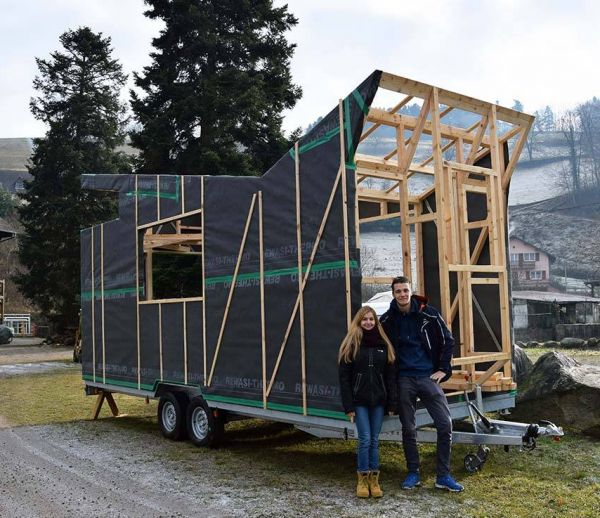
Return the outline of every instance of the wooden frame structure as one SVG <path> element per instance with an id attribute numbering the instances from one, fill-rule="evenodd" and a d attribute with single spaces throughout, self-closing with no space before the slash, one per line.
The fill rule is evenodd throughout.
<path id="1" fill-rule="evenodd" d="M 356 154 L 355 159 L 360 223 L 400 217 L 402 243 L 403 273 L 412 281 L 415 292 L 425 294 L 423 226 L 434 223 L 438 241 L 439 289 L 440 311 L 450 327 L 458 317 L 460 355 L 452 359 L 452 365 L 459 368 L 443 387 L 449 390 L 470 390 L 479 385 L 483 391 L 509 390 L 516 387 L 511 378 L 511 336 L 506 247 L 506 210 L 507 190 L 518 159 L 533 121 L 533 117 L 516 111 L 384 72 L 378 87 L 402 94 L 403 98 L 389 111 L 373 108 L 369 110 L 361 142 L 383 126 L 395 128 L 396 146 L 383 156 Z M 500 310 L 501 336 L 496 336 L 482 312 L 472 289 L 479 285 L 497 286 L 498 306 Z M 474 312 L 480 312 L 497 352 L 480 351 L 474 335 Z M 443 117 L 459 109 L 477 120 L 466 128 L 443 123 Z M 410 193 L 409 180 L 416 173 L 433 177 L 432 186 L 418 193 Z M 398 113 L 403 106 L 422 101 L 418 117 Z M 484 207 L 485 217 L 472 221 L 470 217 L 470 206 L 474 201 Z M 363 278 L 363 283 L 389 284 L 390 278 Z M 376 178 L 377 188 L 366 188 L 363 182 L 369 178 Z M 411 249 L 410 233 L 415 232 L 415 250 Z M 506 159 L 509 141 L 512 145 L 511 158 Z M 416 258 L 416 272 L 410 263 Z M 415 160 L 419 148 L 421 159 Z"/>

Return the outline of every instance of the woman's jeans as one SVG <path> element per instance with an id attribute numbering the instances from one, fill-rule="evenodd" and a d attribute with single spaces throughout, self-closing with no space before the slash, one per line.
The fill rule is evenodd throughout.
<path id="1" fill-rule="evenodd" d="M 355 409 L 355 420 L 358 437 L 357 462 L 357 471 L 362 473 L 379 470 L 379 458 L 378 451 L 379 435 L 382 425 L 384 410 L 384 406 L 357 406 Z"/>

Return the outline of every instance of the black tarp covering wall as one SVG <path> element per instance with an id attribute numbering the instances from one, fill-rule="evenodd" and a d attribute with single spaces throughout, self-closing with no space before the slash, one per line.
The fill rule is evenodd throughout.
<path id="1" fill-rule="evenodd" d="M 299 291 L 296 218 L 295 149 L 291 149 L 262 178 L 210 176 L 204 178 L 204 233 L 206 345 L 203 341 L 202 301 L 145 303 L 144 281 L 143 230 L 138 234 L 138 264 L 136 280 L 136 227 L 200 209 L 202 196 L 200 177 L 159 175 L 119 176 L 85 175 L 82 181 L 84 188 L 119 191 L 119 219 L 82 231 L 82 253 L 83 377 L 87 380 L 150 390 L 160 381 L 200 386 L 205 397 L 261 407 L 263 399 L 259 259 L 259 216 L 258 199 L 253 207 L 237 279 L 216 362 L 214 358 L 227 301 L 253 195 L 262 192 L 267 384 L 271 378 Z M 304 292 L 304 308 L 308 414 L 342 417 L 337 374 L 337 350 L 346 330 L 345 263 L 342 191 L 341 179 L 336 189 Z M 355 205 L 354 154 L 362 131 L 364 118 L 376 92 L 381 72 L 376 71 L 343 100 L 344 121 L 341 127 L 337 106 L 299 142 L 302 265 L 306 270 L 340 167 L 340 137 L 344 142 L 348 208 Z M 268 402 L 268 408 L 302 413 L 300 318 L 296 314 Z M 360 307 L 360 269 L 354 210 L 347 211 L 350 258 L 351 314 Z M 210 386 L 204 386 L 215 364 Z M 204 352 L 208 369 L 204 372 Z M 140 300 L 138 321 L 137 294 Z"/>

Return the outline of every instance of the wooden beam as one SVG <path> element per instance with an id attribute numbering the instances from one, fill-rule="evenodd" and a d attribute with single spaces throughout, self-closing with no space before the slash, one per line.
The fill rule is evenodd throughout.
<path id="1" fill-rule="evenodd" d="M 407 96 L 401 101 L 389 110 L 389 113 L 395 113 L 413 99 L 413 96 Z M 360 138 L 360 143 L 365 139 L 377 129 L 382 125 L 380 124 L 374 124 L 363 133 Z"/>
<path id="2" fill-rule="evenodd" d="M 379 86 L 385 89 L 425 99 L 433 86 L 385 72 L 383 72 L 380 79 Z M 443 89 L 439 89 L 438 97 L 441 103 L 445 105 L 480 114 L 484 116 L 487 112 L 491 103 L 483 101 L 447 90 Z M 528 124 L 531 120 L 532 116 L 507 108 L 498 106 L 498 111 L 501 120 L 521 126 Z"/>
<path id="3" fill-rule="evenodd" d="M 419 119 L 412 116 L 406 115 L 391 114 L 383 110 L 375 108 L 370 108 L 367 118 L 367 122 L 377 123 L 388 126 L 396 127 L 403 123 L 406 130 L 410 130 L 415 131 L 419 123 Z M 444 124 L 440 124 L 439 128 L 440 134 L 440 138 L 444 138 L 454 140 L 461 138 L 466 142 L 473 142 L 477 136 L 461 128 Z M 433 126 L 431 121 L 426 121 L 423 127 L 422 134 L 431 135 L 433 130 Z M 483 135 L 482 142 L 483 146 L 488 146 L 488 139 Z"/>
<path id="4" fill-rule="evenodd" d="M 480 147 L 484 141 L 485 131 L 488 125 L 489 115 L 485 114 L 480 121 L 475 137 L 472 141 L 471 149 L 466 161 L 466 164 L 473 164 L 475 160 L 476 155 Z M 489 146 L 489 139 L 488 144 Z"/>
<path id="5" fill-rule="evenodd" d="M 362 284 L 384 284 L 391 285 L 392 277 L 362 277 Z"/>
<path id="6" fill-rule="evenodd" d="M 91 228 L 91 243 L 90 247 L 91 251 L 91 314 L 92 336 L 91 335 L 92 348 L 92 369 L 93 381 L 96 382 L 96 362 L 95 323 L 95 276 L 94 257 L 95 253 L 94 246 L 94 225 Z M 4 288 L 2 292 L 4 296 Z"/>
<path id="7" fill-rule="evenodd" d="M 206 387 L 207 381 L 207 348 L 206 325 L 206 286 L 205 263 L 205 220 L 205 176 L 201 176 L 201 194 L 200 205 L 201 209 L 202 243 L 202 257 L 201 261 L 202 277 L 202 336 L 203 342 L 202 346 L 203 352 L 203 383 Z"/>
<path id="8" fill-rule="evenodd" d="M 260 288 L 261 322 L 261 349 L 262 371 L 263 406 L 265 410 L 267 407 L 266 382 L 266 329 L 265 306 L 264 279 L 264 248 L 263 219 L 262 191 L 258 191 L 258 198 L 259 220 L 259 266 Z M 297 142 L 296 144 L 296 156 L 298 156 Z"/>
<path id="9" fill-rule="evenodd" d="M 201 213 L 202 209 L 200 208 L 173 216 L 168 217 L 164 218 L 160 218 L 154 221 L 137 226 L 137 229 L 140 230 L 160 225 L 167 223 L 176 222 L 177 220 L 181 220 L 188 217 Z"/>
<path id="10" fill-rule="evenodd" d="M 511 355 L 503 352 L 501 353 L 475 353 L 469 356 L 453 358 L 451 361 L 451 366 L 458 366 L 472 364 L 483 363 L 493 361 L 506 360 L 510 360 Z"/>
<path id="11" fill-rule="evenodd" d="M 138 390 L 141 389 L 141 356 L 140 333 L 140 324 L 139 303 L 140 301 L 139 292 L 139 234 L 140 230 L 137 230 L 138 222 L 138 175 L 135 175 L 134 184 L 135 198 L 134 198 L 135 238 L 135 268 L 136 290 L 136 335 L 137 357 L 137 378 Z"/>
<path id="12" fill-rule="evenodd" d="M 304 311 L 303 292 L 302 288 L 303 278 L 302 237 L 301 232 L 301 205 L 300 182 L 299 145 L 297 141 L 295 144 L 295 191 L 296 213 L 297 252 L 298 276 L 299 317 L 300 331 L 301 365 L 301 378 L 303 411 L 305 416 L 307 412 L 306 395 L 306 369 L 305 346 L 305 330 Z M 343 117 L 340 115 L 340 129 L 342 126 Z M 340 131 L 340 138 L 343 140 L 344 131 Z M 342 179 L 345 181 L 345 174 Z"/>
<path id="13" fill-rule="evenodd" d="M 432 149 L 433 161 L 435 172 L 435 194 L 437 223 L 438 252 L 440 303 L 440 309 L 443 317 L 446 321 L 450 321 L 451 313 L 449 274 L 449 258 L 451 243 L 447 231 L 447 223 L 450 219 L 447 186 L 444 176 L 448 171 L 444 169 L 441 148 L 441 133 L 439 115 L 439 94 L 438 89 L 434 87 L 428 101 L 431 105 Z"/>
<path id="14" fill-rule="evenodd" d="M 203 297 L 198 297 L 174 298 L 165 299 L 143 300 L 138 303 L 141 305 L 164 304 L 168 304 L 188 302 L 198 302 L 203 301 Z"/>

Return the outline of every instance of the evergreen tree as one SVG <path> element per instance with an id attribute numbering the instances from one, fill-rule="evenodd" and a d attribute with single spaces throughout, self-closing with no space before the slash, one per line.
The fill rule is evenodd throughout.
<path id="1" fill-rule="evenodd" d="M 26 191 L 22 196 L 25 202 L 19 211 L 25 234 L 19 241 L 19 257 L 27 272 L 18 276 L 16 280 L 23 294 L 34 303 L 48 316 L 62 326 L 76 324 L 80 289 L 79 229 L 109 218 L 114 208 L 104 195 L 80 189 L 80 177 L 81 173 L 115 173 L 126 172 L 128 168 L 126 157 L 114 150 L 124 139 L 123 107 L 119 102 L 119 92 L 126 80 L 120 64 L 111 55 L 110 38 L 104 38 L 85 27 L 62 34 L 59 40 L 65 50 L 53 52 L 48 60 L 36 59 L 39 72 L 33 83 L 38 95 L 30 101 L 31 110 L 35 117 L 49 126 L 45 137 L 34 140 L 33 152 L 28 169 L 34 179 L 26 183 Z"/>
<path id="2" fill-rule="evenodd" d="M 144 92 L 143 97 L 131 91 L 131 104 L 139 126 L 131 134 L 132 144 L 141 151 L 136 164 L 139 172 L 154 173 L 259 175 L 270 167 L 290 146 L 281 129 L 282 111 L 293 107 L 301 94 L 301 89 L 292 83 L 289 65 L 295 46 L 286 42 L 285 33 L 298 22 L 287 10 L 287 6 L 275 8 L 270 0 L 144 0 L 150 7 L 145 16 L 165 21 L 165 27 L 153 42 L 152 63 L 139 75 L 135 75 L 135 84 Z"/>

